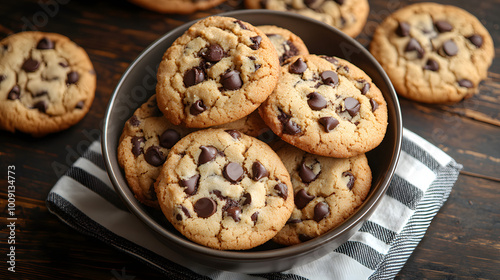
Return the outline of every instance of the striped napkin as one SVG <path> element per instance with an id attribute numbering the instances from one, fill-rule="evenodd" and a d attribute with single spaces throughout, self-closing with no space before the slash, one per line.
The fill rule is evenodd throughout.
<path id="1" fill-rule="evenodd" d="M 347 279 L 392 279 L 400 270 L 424 235 L 431 221 L 448 197 L 462 167 L 440 149 L 408 130 L 404 129 L 401 155 L 395 174 L 379 206 L 369 219 L 351 239 L 330 253 L 305 265 L 278 273 L 252 275 L 216 270 L 199 266 L 167 248 L 131 213 L 127 210 L 114 190 L 105 170 L 100 144 L 97 140 L 88 149 L 58 181 L 49 194 L 46 201 L 48 209 L 68 225 L 80 232 L 94 237 L 133 256 L 164 274 L 169 279 Z"/>

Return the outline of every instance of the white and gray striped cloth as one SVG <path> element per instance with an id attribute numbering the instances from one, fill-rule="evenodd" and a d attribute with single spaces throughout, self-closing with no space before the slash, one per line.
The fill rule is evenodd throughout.
<path id="1" fill-rule="evenodd" d="M 82 233 L 92 236 L 133 256 L 164 274 L 167 279 L 323 279 L 391 279 L 395 277 L 424 235 L 431 221 L 448 197 L 462 167 L 440 149 L 405 128 L 403 134 L 402 151 L 395 175 L 388 190 L 379 206 L 370 218 L 351 239 L 327 255 L 308 264 L 279 273 L 249 275 L 204 268 L 177 257 L 177 252 L 171 252 L 131 213 L 127 210 L 114 190 L 105 170 L 99 141 L 94 142 L 89 148 L 58 181 L 49 194 L 46 202 L 49 210 L 67 224 Z"/>

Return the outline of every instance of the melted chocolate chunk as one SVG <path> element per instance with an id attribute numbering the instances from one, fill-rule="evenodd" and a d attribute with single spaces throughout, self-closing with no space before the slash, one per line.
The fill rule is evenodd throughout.
<path id="1" fill-rule="evenodd" d="M 203 70 L 199 67 L 195 67 L 188 70 L 184 73 L 183 81 L 186 88 L 197 84 L 203 82 L 205 78 L 205 74 Z"/>
<path id="2" fill-rule="evenodd" d="M 274 188 L 277 192 L 278 196 L 282 197 L 285 201 L 288 197 L 288 188 L 286 184 L 282 183 L 278 183 Z"/>
<path id="3" fill-rule="evenodd" d="M 54 49 L 54 42 L 48 38 L 44 37 L 38 43 L 36 47 L 38 49 L 43 50 L 50 49 Z"/>
<path id="4" fill-rule="evenodd" d="M 198 165 L 201 165 L 215 159 L 216 155 L 217 155 L 218 151 L 215 147 L 211 146 L 200 146 L 201 152 L 198 159 Z"/>
<path id="5" fill-rule="evenodd" d="M 304 73 L 307 68 L 307 64 L 301 59 L 303 58 L 299 58 L 289 66 L 289 72 L 295 74 L 299 74 Z"/>
<path id="6" fill-rule="evenodd" d="M 320 76 L 324 84 L 334 87 L 338 84 L 339 80 L 337 73 L 336 73 L 332 71 L 325 71 L 321 73 Z"/>
<path id="7" fill-rule="evenodd" d="M 455 56 L 458 52 L 458 46 L 451 40 L 447 40 L 449 41 L 444 42 L 442 47 L 445 54 L 449 56 Z"/>
<path id="8" fill-rule="evenodd" d="M 462 79 L 458 81 L 458 84 L 462 87 L 468 88 L 472 88 L 474 87 L 474 83 L 473 85 L 472 81 L 466 79 Z"/>
<path id="9" fill-rule="evenodd" d="M 243 179 L 244 171 L 240 164 L 234 162 L 230 162 L 225 166 L 223 170 L 223 174 L 226 179 L 232 183 L 234 183 L 238 182 Z"/>
<path id="10" fill-rule="evenodd" d="M 42 100 L 43 101 L 40 101 L 36 102 L 33 106 L 33 108 L 37 109 L 41 112 L 45 114 L 48 107 L 48 103 L 47 102 Z"/>
<path id="11" fill-rule="evenodd" d="M 217 203 L 213 199 L 206 197 L 205 197 L 196 201 L 194 205 L 194 210 L 200 218 L 207 218 L 213 215 L 217 209 Z"/>
<path id="12" fill-rule="evenodd" d="M 340 5 L 343 5 L 345 1 L 346 0 L 333 0 Z"/>
<path id="13" fill-rule="evenodd" d="M 141 123 L 141 122 L 136 115 L 133 115 L 128 121 L 130 125 L 135 126 L 133 127 L 138 127 Z"/>
<path id="14" fill-rule="evenodd" d="M 251 194 L 250 193 L 246 193 L 241 197 L 243 198 L 243 202 L 242 204 L 243 206 L 251 204 L 252 200 Z"/>
<path id="15" fill-rule="evenodd" d="M 409 36 L 410 32 L 410 25 L 406 22 L 399 22 L 399 24 L 396 30 L 396 34 L 401 37 L 405 37 Z"/>
<path id="16" fill-rule="evenodd" d="M 328 56 L 322 55 L 320 57 L 335 65 L 338 65 L 338 60 L 336 58 Z"/>
<path id="17" fill-rule="evenodd" d="M 235 130 L 226 130 L 224 131 L 231 135 L 232 138 L 236 140 L 239 140 L 241 137 L 241 133 L 239 131 Z"/>
<path id="18" fill-rule="evenodd" d="M 240 27 L 241 28 L 245 30 L 249 30 L 248 29 L 243 23 L 241 20 L 236 20 L 235 23 L 237 23 Z"/>
<path id="19" fill-rule="evenodd" d="M 257 161 L 252 164 L 252 171 L 253 175 L 252 179 L 256 181 L 258 181 L 263 178 L 269 176 L 269 172 L 268 171 L 260 162 Z"/>
<path id="20" fill-rule="evenodd" d="M 40 97 L 48 94 L 48 91 L 44 90 L 42 90 L 38 92 L 34 94 L 33 93 L 33 97 Z"/>
<path id="21" fill-rule="evenodd" d="M 256 37 L 251 37 L 250 40 L 251 40 L 253 44 L 249 46 L 251 49 L 255 50 L 259 49 L 261 41 L 262 41 L 262 38 L 259 36 L 254 36 Z"/>
<path id="22" fill-rule="evenodd" d="M 439 66 L 438 62 L 432 59 L 429 59 L 426 64 L 423 68 L 425 70 L 437 71 L 439 70 Z"/>
<path id="23" fill-rule="evenodd" d="M 370 102 L 372 108 L 372 112 L 374 112 L 379 106 L 379 104 L 372 98 L 371 97 Z"/>
<path id="24" fill-rule="evenodd" d="M 295 204 L 298 209 L 302 209 L 307 206 L 307 204 L 315 198 L 315 196 L 313 195 L 309 195 L 305 189 L 301 189 L 295 194 L 294 199 Z"/>
<path id="25" fill-rule="evenodd" d="M 342 173 L 342 176 L 347 177 L 349 177 L 349 180 L 347 184 L 347 187 L 350 191 L 354 185 L 355 180 L 355 176 L 349 171 L 346 171 Z"/>
<path id="26" fill-rule="evenodd" d="M 188 179 L 180 181 L 180 185 L 185 188 L 184 191 L 186 194 L 191 195 L 195 194 L 198 188 L 199 178 L 200 178 L 200 174 L 196 174 Z"/>
<path id="27" fill-rule="evenodd" d="M 476 34 L 466 38 L 474 45 L 478 48 L 480 48 L 481 47 L 483 43 L 483 39 L 480 35 Z"/>
<path id="28" fill-rule="evenodd" d="M 231 217 L 232 217 L 235 222 L 239 222 L 240 220 L 241 212 L 241 208 L 238 206 L 231 206 L 226 209 L 226 213 Z"/>
<path id="29" fill-rule="evenodd" d="M 327 203 L 323 202 L 319 202 L 314 208 L 314 220 L 317 222 L 319 222 L 329 214 L 329 208 Z"/>
<path id="30" fill-rule="evenodd" d="M 136 157 L 143 153 L 143 147 L 141 147 L 141 143 L 143 143 L 145 142 L 145 138 L 143 137 L 139 137 L 135 136 L 131 138 L 132 148 L 132 152 L 135 157 Z"/>
<path id="31" fill-rule="evenodd" d="M 194 116 L 198 115 L 205 111 L 207 109 L 202 100 L 200 99 L 201 100 L 197 100 L 191 105 L 190 110 L 190 114 Z"/>
<path id="32" fill-rule="evenodd" d="M 298 237 L 301 242 L 305 242 L 313 239 L 314 238 L 305 234 L 299 234 Z"/>
<path id="33" fill-rule="evenodd" d="M 356 116 L 359 112 L 360 108 L 360 104 L 358 100 L 354 98 L 348 97 L 344 100 L 344 102 L 345 108 L 351 117 L 352 117 Z"/>
<path id="34" fill-rule="evenodd" d="M 236 70 L 230 70 L 222 75 L 220 81 L 222 85 L 225 90 L 234 90 L 238 89 L 242 87 L 243 83 L 240 76 L 240 72 Z"/>
<path id="35" fill-rule="evenodd" d="M 0 75 L 0 83 L 6 79 L 6 75 Z"/>
<path id="36" fill-rule="evenodd" d="M 285 50 L 285 51 L 281 57 L 279 58 L 280 62 L 280 64 L 283 64 L 284 61 L 291 57 L 298 55 L 299 51 L 293 42 L 288 40 L 285 45 L 289 46 L 284 48 Z"/>
<path id="37" fill-rule="evenodd" d="M 415 51 L 417 51 L 417 54 L 418 58 L 422 58 L 425 52 L 421 45 L 420 44 L 416 39 L 412 38 L 411 38 L 407 45 L 405 49 L 406 52 Z"/>
<path id="38" fill-rule="evenodd" d="M 287 121 L 283 123 L 283 133 L 286 134 L 295 135 L 301 133 L 302 131 L 299 125 L 292 121 L 293 120 L 288 119 Z"/>
<path id="39" fill-rule="evenodd" d="M 25 61 L 22 66 L 22 69 L 27 72 L 34 72 L 39 68 L 40 64 L 40 62 L 36 60 L 30 58 Z"/>
<path id="40" fill-rule="evenodd" d="M 201 54 L 204 59 L 210 62 L 217 62 L 221 60 L 225 55 L 223 48 L 219 45 L 217 44 L 213 44 L 208 47 L 206 51 Z"/>
<path id="41" fill-rule="evenodd" d="M 10 91 L 7 97 L 10 100 L 16 100 L 20 98 L 20 87 L 17 85 L 15 85 Z"/>
<path id="42" fill-rule="evenodd" d="M 336 119 L 332 117 L 323 117 L 319 119 L 319 123 L 322 124 L 325 129 L 326 132 L 329 132 L 333 130 L 339 123 L 340 122 Z"/>
<path id="43" fill-rule="evenodd" d="M 291 218 L 287 220 L 286 224 L 297 224 L 302 222 L 302 221 L 301 219 L 297 219 Z"/>
<path id="44" fill-rule="evenodd" d="M 299 173 L 299 176 L 303 182 L 307 184 L 315 180 L 316 179 L 318 175 L 313 172 L 308 166 L 306 166 L 305 162 L 302 162 L 298 169 Z"/>
<path id="45" fill-rule="evenodd" d="M 191 216 L 188 209 L 183 206 L 180 206 L 181 211 L 184 213 L 187 218 L 191 218 Z M 182 219 L 182 215 L 180 213 L 176 215 L 176 219 L 179 221 L 183 220 Z"/>
<path id="46" fill-rule="evenodd" d="M 307 95 L 308 99 L 309 98 L 307 102 L 308 102 L 309 107 L 314 110 L 320 110 L 326 107 L 327 106 L 327 102 L 325 98 L 320 94 L 316 92 L 313 92 Z"/>
<path id="47" fill-rule="evenodd" d="M 434 24 L 439 33 L 449 32 L 449 31 L 453 30 L 453 26 L 447 21 L 443 20 L 439 20 L 434 23 Z"/>
<path id="48" fill-rule="evenodd" d="M 161 135 L 159 141 L 160 139 L 160 146 L 170 149 L 171 148 L 181 139 L 181 136 L 176 130 L 172 129 L 166 129 Z"/>
<path id="49" fill-rule="evenodd" d="M 156 167 L 160 166 L 165 162 L 166 158 L 166 157 L 162 152 L 158 146 L 150 146 L 146 151 L 144 157 L 146 161 L 147 162 L 151 165 L 155 166 Z"/>
<path id="50" fill-rule="evenodd" d="M 73 84 L 77 83 L 79 79 L 79 75 L 78 72 L 74 71 L 72 71 L 67 74 L 67 78 L 66 83 L 69 84 Z"/>

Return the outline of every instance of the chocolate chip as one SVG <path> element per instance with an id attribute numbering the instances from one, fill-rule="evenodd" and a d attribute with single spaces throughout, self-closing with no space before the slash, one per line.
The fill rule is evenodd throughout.
<path id="1" fill-rule="evenodd" d="M 439 70 L 439 66 L 438 62 L 432 59 L 429 59 L 426 64 L 423 68 L 425 70 L 437 71 Z"/>
<path id="2" fill-rule="evenodd" d="M 289 218 L 286 223 L 287 224 L 297 224 L 302 222 L 302 220 L 300 219 Z"/>
<path id="3" fill-rule="evenodd" d="M 253 175 L 252 179 L 256 181 L 258 181 L 263 178 L 269 176 L 269 172 L 268 171 L 260 162 L 257 161 L 252 164 L 252 171 Z"/>
<path id="4" fill-rule="evenodd" d="M 190 110 L 190 114 L 195 116 L 200 114 L 206 110 L 207 109 L 202 100 L 197 100 L 191 105 Z"/>
<path id="5" fill-rule="evenodd" d="M 128 121 L 130 125 L 135 126 L 133 127 L 138 127 L 141 123 L 141 122 L 136 115 L 133 115 Z"/>
<path id="6" fill-rule="evenodd" d="M 410 32 L 410 25 L 406 22 L 399 22 L 399 24 L 396 30 L 396 34 L 401 37 L 405 37 L 409 36 Z"/>
<path id="7" fill-rule="evenodd" d="M 287 134 L 294 135 L 301 133 L 302 131 L 299 125 L 291 120 L 289 118 L 287 121 L 283 123 L 283 133 Z"/>
<path id="8" fill-rule="evenodd" d="M 285 51 L 281 57 L 279 58 L 280 62 L 280 64 L 283 64 L 284 61 L 291 57 L 295 56 L 299 54 L 299 51 L 295 44 L 292 41 L 288 40 L 284 45 L 286 44 L 285 48 L 284 46 Z"/>
<path id="9" fill-rule="evenodd" d="M 325 129 L 326 132 L 329 132 L 333 130 L 339 123 L 340 122 L 336 119 L 332 117 L 323 117 L 319 119 L 319 123 L 322 124 Z"/>
<path id="10" fill-rule="evenodd" d="M 135 157 L 136 157 L 143 153 L 143 147 L 141 147 L 141 143 L 144 143 L 146 138 L 142 137 L 135 136 L 131 138 L 132 148 L 132 152 Z"/>
<path id="11" fill-rule="evenodd" d="M 347 177 L 349 177 L 349 180 L 347 184 L 347 187 L 350 191 L 354 185 L 355 180 L 355 176 L 349 171 L 346 171 L 342 173 L 342 176 Z"/>
<path id="12" fill-rule="evenodd" d="M 207 49 L 202 55 L 204 59 L 210 62 L 217 62 L 221 60 L 224 56 L 224 51 L 223 49 L 220 45 L 216 44 L 212 44 L 214 45 L 210 45 Z"/>
<path id="13" fill-rule="evenodd" d="M 307 166 L 306 165 L 303 161 L 299 167 L 299 176 L 304 183 L 309 183 L 313 181 L 317 178 L 317 174 L 316 174 Z"/>
<path id="14" fill-rule="evenodd" d="M 210 198 L 205 197 L 196 201 L 194 205 L 194 210 L 200 218 L 207 218 L 214 214 L 217 209 L 217 202 Z"/>
<path id="15" fill-rule="evenodd" d="M 244 23 L 240 20 L 236 20 L 235 23 L 237 23 L 242 29 L 247 30 L 249 29 L 243 24 Z"/>
<path id="16" fill-rule="evenodd" d="M 354 98 L 348 97 L 344 100 L 344 102 L 345 108 L 351 117 L 353 117 L 359 113 L 360 108 L 360 104 L 358 100 Z"/>
<path id="17" fill-rule="evenodd" d="M 298 237 L 301 242 L 305 242 L 313 239 L 314 238 L 310 236 L 305 234 L 299 234 Z"/>
<path id="18" fill-rule="evenodd" d="M 343 5 L 345 1 L 346 0 L 333 0 L 340 5 Z"/>
<path id="19" fill-rule="evenodd" d="M 449 40 L 443 43 L 443 50 L 446 55 L 451 56 L 455 56 L 458 52 L 458 46 L 451 40 Z"/>
<path id="20" fill-rule="evenodd" d="M 413 51 L 417 51 L 418 58 L 422 58 L 425 52 L 420 44 L 415 38 L 411 38 L 407 45 L 405 49 L 406 52 Z"/>
<path id="21" fill-rule="evenodd" d="M 156 167 L 160 166 L 165 162 L 166 158 L 166 157 L 163 153 L 158 146 L 150 146 L 146 151 L 144 157 L 146 161 L 147 162 L 151 165 L 155 166 Z"/>
<path id="22" fill-rule="evenodd" d="M 251 215 L 251 220 L 254 222 L 254 226 L 255 225 L 258 219 L 259 212 L 255 212 Z"/>
<path id="23" fill-rule="evenodd" d="M 308 99 L 308 101 L 307 101 L 310 108 L 314 110 L 320 110 L 326 107 L 327 106 L 327 102 L 325 98 L 320 94 L 316 92 L 313 92 L 307 95 Z"/>
<path id="24" fill-rule="evenodd" d="M 79 81 L 79 76 L 78 72 L 74 71 L 72 71 L 67 74 L 67 78 L 66 83 L 69 84 L 74 84 Z"/>
<path id="25" fill-rule="evenodd" d="M 20 89 L 18 85 L 15 85 L 10 91 L 7 98 L 10 100 L 16 100 L 20 98 Z"/>
<path id="26" fill-rule="evenodd" d="M 157 197 L 156 192 L 154 187 L 154 183 L 152 183 L 149 188 L 148 191 L 148 196 L 149 196 L 151 200 L 157 200 Z"/>
<path id="27" fill-rule="evenodd" d="M 361 92 L 364 96 L 365 95 L 369 92 L 371 86 L 370 83 L 366 82 L 363 85 Z"/>
<path id="28" fill-rule="evenodd" d="M 259 49 L 261 41 L 262 41 L 262 38 L 259 36 L 254 36 L 256 37 L 251 37 L 250 40 L 251 40 L 253 44 L 251 45 L 250 46 L 251 49 L 255 50 Z"/>
<path id="29" fill-rule="evenodd" d="M 466 79 L 462 79 L 458 81 L 458 84 L 462 87 L 468 88 L 472 88 L 474 87 L 474 83 L 473 85 L 472 81 Z"/>
<path id="30" fill-rule="evenodd" d="M 333 87 L 334 87 L 338 84 L 339 80 L 337 73 L 336 73 L 332 71 L 325 71 L 320 74 L 320 76 L 321 78 L 324 83 Z"/>
<path id="31" fill-rule="evenodd" d="M 434 24 L 436 28 L 439 32 L 440 33 L 448 32 L 452 30 L 453 28 L 453 26 L 447 21 L 443 20 L 439 20 L 434 23 Z"/>
<path id="32" fill-rule="evenodd" d="M 221 200 L 225 200 L 228 198 L 224 196 L 223 196 L 220 190 L 215 190 L 211 191 L 211 193 L 215 194 L 217 198 L 219 198 Z"/>
<path id="33" fill-rule="evenodd" d="M 307 206 L 307 204 L 315 198 L 315 196 L 313 195 L 309 195 L 305 189 L 301 189 L 295 194 L 294 199 L 295 204 L 298 209 L 302 209 Z"/>
<path id="34" fill-rule="evenodd" d="M 239 131 L 235 130 L 225 130 L 225 132 L 227 132 L 233 139 L 237 140 L 241 138 L 241 133 Z"/>
<path id="35" fill-rule="evenodd" d="M 54 42 L 51 40 L 45 37 L 38 42 L 38 43 L 36 48 L 39 49 L 43 50 L 48 49 L 54 49 Z"/>
<path id="36" fill-rule="evenodd" d="M 274 188 L 277 192 L 277 194 L 285 200 L 288 198 L 288 188 L 286 184 L 282 183 L 278 183 Z"/>
<path id="37" fill-rule="evenodd" d="M 186 88 L 197 84 L 203 82 L 205 78 L 205 74 L 202 69 L 199 68 L 199 67 L 195 67 L 188 70 L 184 73 L 183 81 Z"/>
<path id="38" fill-rule="evenodd" d="M 230 162 L 225 166 L 223 170 L 223 174 L 226 179 L 232 183 L 234 183 L 238 182 L 243 178 L 244 172 L 244 171 L 240 164 L 234 162 Z"/>
<path id="39" fill-rule="evenodd" d="M 32 72 L 36 71 L 39 67 L 40 66 L 40 62 L 36 60 L 29 58 L 31 59 L 28 59 L 23 63 L 22 68 L 24 70 L 27 72 Z"/>
<path id="40" fill-rule="evenodd" d="M 336 58 L 328 56 L 322 55 L 320 57 L 335 65 L 338 65 L 338 60 Z"/>
<path id="41" fill-rule="evenodd" d="M 181 211 L 182 211 L 187 218 L 191 218 L 191 216 L 188 209 L 183 206 L 180 206 Z M 182 219 L 182 215 L 180 213 L 176 215 L 176 219 L 179 221 L 183 220 Z"/>
<path id="42" fill-rule="evenodd" d="M 170 149 L 171 148 L 181 139 L 181 136 L 176 130 L 172 129 L 166 129 L 161 135 L 159 141 L 160 139 L 160 146 Z"/>
<path id="43" fill-rule="evenodd" d="M 252 200 L 251 194 L 250 193 L 246 193 L 242 196 L 243 198 L 244 199 L 242 204 L 243 206 L 251 204 Z"/>
<path id="44" fill-rule="evenodd" d="M 75 109 L 83 109 L 85 105 L 85 101 L 83 100 L 79 101 L 75 106 Z"/>
<path id="45" fill-rule="evenodd" d="M 379 106 L 379 104 L 372 98 L 371 97 L 370 102 L 372 108 L 372 112 L 374 112 Z"/>
<path id="46" fill-rule="evenodd" d="M 184 191 L 186 194 L 191 195 L 195 194 L 197 190 L 200 176 L 200 174 L 196 174 L 188 179 L 180 181 L 180 185 L 185 188 Z"/>
<path id="47" fill-rule="evenodd" d="M 307 68 L 307 64 L 301 59 L 303 58 L 298 58 L 296 61 L 291 64 L 290 63 L 289 69 L 290 73 L 297 74 L 299 74 L 304 73 Z"/>
<path id="48" fill-rule="evenodd" d="M 222 85 L 225 90 L 235 90 L 241 88 L 241 87 L 243 83 L 240 76 L 240 72 L 236 70 L 230 70 L 222 75 L 221 77 L 221 81 L 220 81 Z"/>
<path id="49" fill-rule="evenodd" d="M 40 90 L 42 91 L 39 91 L 32 96 L 34 97 L 40 97 L 48 94 L 48 91 L 44 90 Z"/>
<path id="50" fill-rule="evenodd" d="M 216 155 L 217 155 L 218 151 L 215 147 L 211 146 L 200 146 L 201 152 L 198 159 L 198 165 L 201 165 L 215 159 Z"/>
<path id="51" fill-rule="evenodd" d="M 239 222 L 240 220 L 241 212 L 241 208 L 237 206 L 230 206 L 230 207 L 226 209 L 226 213 L 230 216 L 232 217 L 235 222 Z"/>
<path id="52" fill-rule="evenodd" d="M 63 62 L 59 62 L 58 64 L 62 67 L 65 68 L 69 66 L 67 63 Z"/>
<path id="53" fill-rule="evenodd" d="M 468 40 L 478 48 L 480 48 L 481 47 L 483 43 L 483 39 L 480 35 L 476 34 L 473 35 L 467 38 Z"/>
<path id="54" fill-rule="evenodd" d="M 6 79 L 6 75 L 2 75 L 4 74 L 0 75 L 0 83 Z"/>
<path id="55" fill-rule="evenodd" d="M 323 202 L 319 202 L 314 208 L 314 220 L 317 222 L 321 221 L 324 218 L 329 214 L 329 208 L 327 203 Z"/>
<path id="56" fill-rule="evenodd" d="M 33 108 L 37 109 L 41 112 L 45 114 L 48 107 L 48 103 L 47 102 L 42 100 L 43 101 L 40 101 L 36 102 L 33 106 Z"/>

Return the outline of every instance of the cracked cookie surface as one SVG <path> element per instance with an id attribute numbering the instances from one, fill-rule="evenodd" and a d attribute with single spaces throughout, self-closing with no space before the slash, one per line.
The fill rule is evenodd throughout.
<path id="1" fill-rule="evenodd" d="M 189 239 L 202 245 L 221 250 L 240 250 L 252 248 L 262 244 L 271 239 L 285 224 L 293 209 L 293 192 L 289 175 L 281 160 L 271 148 L 261 141 L 233 130 L 215 129 L 207 129 L 194 132 L 180 140 L 172 149 L 162 169 L 155 187 L 160 206 L 166 217 L 176 229 Z"/>
<path id="2" fill-rule="evenodd" d="M 156 95 L 153 95 L 134 112 L 133 116 L 126 122 L 119 141 L 118 152 L 118 161 L 120 165 L 124 170 L 128 185 L 133 192 L 136 198 L 142 203 L 152 207 L 159 208 L 153 183 L 154 184 L 167 157 L 168 153 L 175 143 L 188 134 L 196 130 L 173 124 L 168 121 L 157 107 Z M 237 130 L 248 135 L 255 137 L 264 137 L 269 129 L 260 117 L 257 112 L 255 112 L 237 121 L 219 126 L 226 129 Z"/>
<path id="3" fill-rule="evenodd" d="M 272 25 L 264 25 L 256 27 L 263 31 L 270 40 L 277 52 L 279 59 L 281 65 L 289 58 L 293 56 L 300 55 L 305 55 L 309 54 L 307 47 L 300 37 L 299 37 L 287 29 Z"/>
<path id="4" fill-rule="evenodd" d="M 196 127 L 200 128 L 223 124 L 239 119 L 253 112 L 268 96 L 276 86 L 279 70 L 279 61 L 274 46 L 263 32 L 250 24 L 233 18 L 213 16 L 201 20 L 193 25 L 168 48 L 163 57 L 158 70 L 157 77 L 158 82 L 156 90 L 159 108 L 174 125 L 182 124 L 188 127 Z"/>
<path id="5" fill-rule="evenodd" d="M 252 9 L 265 9 L 281 11 L 286 11 L 295 13 L 318 20 L 337 28 L 351 37 L 355 37 L 360 34 L 363 29 L 369 14 L 369 4 L 367 0 L 281 0 L 245 0 L 245 7 Z"/>
<path id="6" fill-rule="evenodd" d="M 398 94 L 416 101 L 430 103 L 448 103 L 460 101 L 477 93 L 480 82 L 487 77 L 487 71 L 492 62 L 494 55 L 494 48 L 492 38 L 478 19 L 466 11 L 457 7 L 430 3 L 420 3 L 405 7 L 397 11 L 385 19 L 376 29 L 370 48 L 371 52 L 388 74 Z"/>
<path id="7" fill-rule="evenodd" d="M 36 136 L 41 136 L 66 129 L 75 124 L 83 118 L 89 110 L 95 95 L 96 79 L 95 72 L 87 53 L 68 38 L 60 34 L 39 32 L 21 32 L 9 36 L 0 41 L 0 128 L 12 132 L 19 131 Z"/>
<path id="8" fill-rule="evenodd" d="M 285 141 L 299 148 L 311 153 L 326 156 L 344 158 L 362 154 L 378 146 L 383 139 L 387 128 L 387 106 L 382 94 L 376 86 L 364 72 L 352 64 L 340 58 L 313 55 L 291 57 L 281 68 L 281 75 L 278 85 L 274 91 L 259 109 L 260 115 L 275 134 Z"/>
<path id="9" fill-rule="evenodd" d="M 282 230 L 273 238 L 275 242 L 286 245 L 294 245 L 317 237 L 336 227 L 351 216 L 354 212 L 364 201 L 371 187 L 372 174 L 367 159 L 364 154 L 350 158 L 342 159 L 313 155 L 287 144 L 285 144 L 276 150 L 289 172 L 294 191 L 295 206 L 291 216 Z"/>

